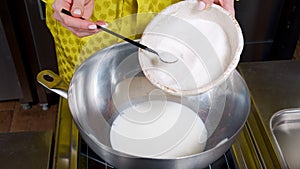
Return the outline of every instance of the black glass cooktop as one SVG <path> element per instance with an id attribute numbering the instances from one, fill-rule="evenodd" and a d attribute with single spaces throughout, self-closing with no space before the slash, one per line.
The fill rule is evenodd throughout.
<path id="1" fill-rule="evenodd" d="M 117 169 L 107 163 L 102 159 L 95 153 L 93 151 L 84 141 L 81 137 L 79 140 L 79 150 L 78 169 Z M 233 150 L 229 149 L 225 154 L 212 164 L 207 167 L 207 169 L 233 169 L 237 168 L 235 164 L 234 159 L 231 152 Z"/>

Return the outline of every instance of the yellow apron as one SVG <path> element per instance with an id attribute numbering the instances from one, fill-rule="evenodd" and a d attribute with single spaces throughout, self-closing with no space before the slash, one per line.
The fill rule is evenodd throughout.
<path id="1" fill-rule="evenodd" d="M 123 1 L 115 0 L 95 0 L 94 12 L 90 19 L 94 21 L 102 20 L 108 23 L 110 29 L 132 39 L 136 39 L 140 37 L 145 27 L 154 16 L 163 9 L 170 5 L 179 1 L 180 0 L 121 0 Z M 70 82 L 72 76 L 77 67 L 87 58 L 97 51 L 113 44 L 121 42 L 119 39 L 102 31 L 94 35 L 88 37 L 80 38 L 75 35 L 53 18 L 53 10 L 51 6 L 54 0 L 44 0 L 46 3 L 46 23 L 54 38 L 56 50 L 58 66 L 60 75 L 66 82 Z"/>

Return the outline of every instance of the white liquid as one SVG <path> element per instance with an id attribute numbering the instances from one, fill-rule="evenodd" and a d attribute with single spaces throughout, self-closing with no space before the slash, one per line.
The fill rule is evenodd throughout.
<path id="1" fill-rule="evenodd" d="M 166 63 L 170 63 L 170 64 L 174 63 L 178 61 L 178 59 L 174 54 L 164 51 L 158 51 L 159 53 L 160 60 Z"/>
<path id="2" fill-rule="evenodd" d="M 168 56 L 160 55 L 161 59 L 169 60 L 172 55 L 179 60 L 171 64 L 162 62 L 158 62 L 150 57 L 145 56 L 144 51 L 139 53 L 139 60 L 143 71 L 146 77 L 156 86 L 166 91 L 175 95 L 192 95 L 202 93 L 210 89 L 228 77 L 230 73 L 236 66 L 239 60 L 239 52 L 243 46 L 242 35 L 238 32 L 239 28 L 235 21 L 233 22 L 231 17 L 219 10 L 216 6 L 212 6 L 210 9 L 199 12 L 196 8 L 198 1 L 182 1 L 176 4 L 170 6 L 154 17 L 154 19 L 149 23 L 144 31 L 140 42 L 157 51 L 165 51 L 171 54 Z"/>
<path id="3" fill-rule="evenodd" d="M 113 123 L 110 134 L 110 137 L 112 148 L 118 151 L 137 156 L 157 158 L 175 158 L 202 152 L 205 148 L 207 137 L 207 132 L 204 124 L 197 114 L 187 107 L 183 105 L 174 102 L 154 100 L 156 101 L 148 101 L 133 106 L 126 109 L 117 117 Z"/>

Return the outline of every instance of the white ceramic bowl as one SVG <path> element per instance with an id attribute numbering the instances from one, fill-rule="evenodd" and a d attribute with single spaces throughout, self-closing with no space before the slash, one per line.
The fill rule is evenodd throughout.
<path id="1" fill-rule="evenodd" d="M 166 52 L 179 60 L 175 63 L 165 63 L 159 60 L 157 56 L 150 53 L 144 50 L 139 50 L 139 61 L 145 75 L 150 81 L 154 85 L 174 95 L 193 95 L 205 92 L 221 83 L 228 78 L 231 73 L 236 67 L 240 59 L 240 55 L 244 46 L 242 32 L 238 23 L 234 17 L 227 11 L 218 5 L 214 5 L 200 12 L 197 8 L 197 0 L 191 0 L 189 1 L 182 1 L 168 7 L 156 16 L 147 26 L 141 39 L 141 43 L 157 51 L 162 55 Z"/>

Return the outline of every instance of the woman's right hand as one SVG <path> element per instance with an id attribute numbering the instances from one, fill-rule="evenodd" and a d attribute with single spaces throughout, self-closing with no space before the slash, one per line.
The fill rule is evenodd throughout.
<path id="1" fill-rule="evenodd" d="M 199 9 L 202 10 L 210 6 L 214 3 L 219 5 L 224 8 L 224 9 L 228 11 L 234 16 L 235 14 L 234 4 L 234 0 L 198 0 L 199 4 Z"/>
<path id="2" fill-rule="evenodd" d="M 68 29 L 77 36 L 80 37 L 88 36 L 96 33 L 100 31 L 101 30 L 97 28 L 96 24 L 106 27 L 107 25 L 104 21 L 100 21 L 94 22 L 90 21 L 90 18 L 93 12 L 94 6 L 94 0 L 55 0 L 55 1 L 52 5 L 54 12 L 53 17 L 57 20 L 65 27 Z M 71 12 L 72 16 L 67 15 L 62 13 L 60 10 L 65 9 Z M 80 18 L 84 18 L 86 20 L 84 20 Z"/>

